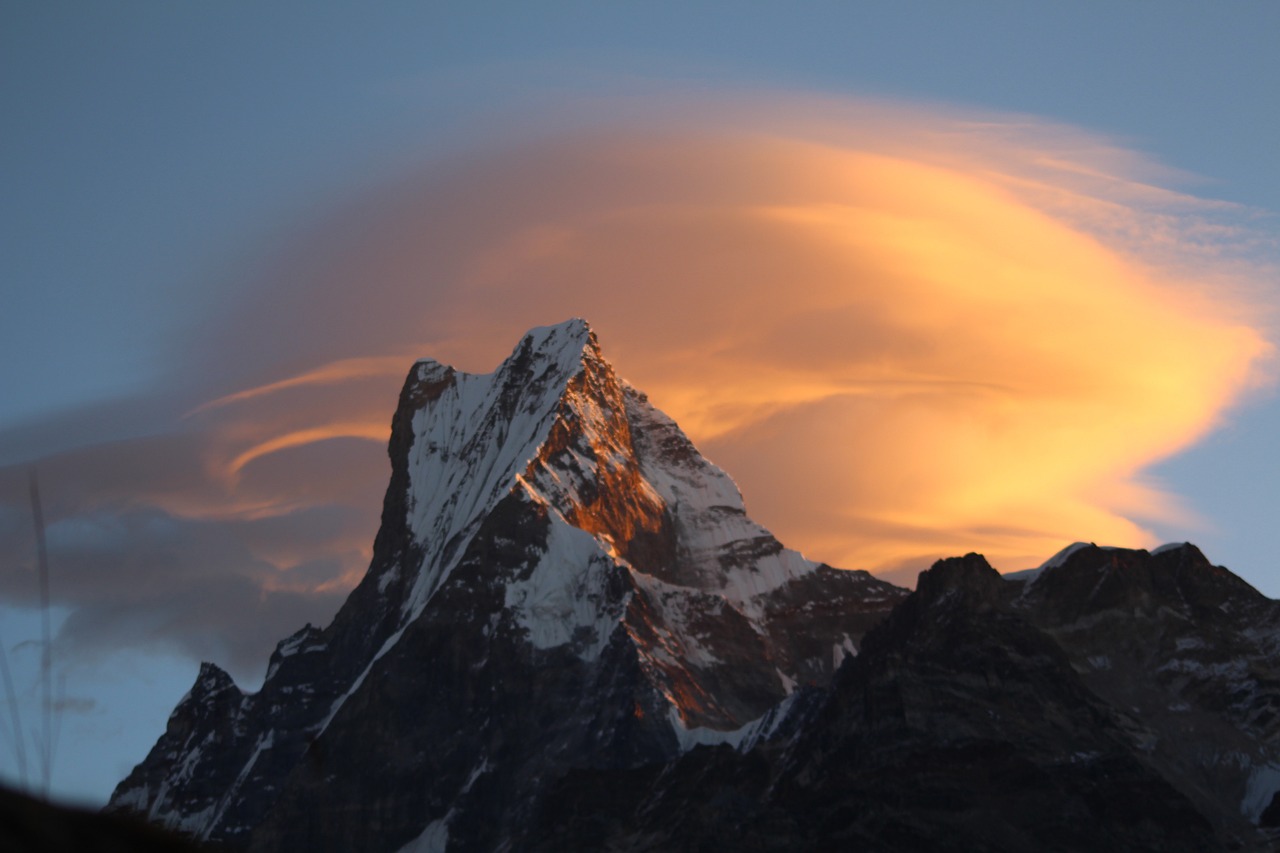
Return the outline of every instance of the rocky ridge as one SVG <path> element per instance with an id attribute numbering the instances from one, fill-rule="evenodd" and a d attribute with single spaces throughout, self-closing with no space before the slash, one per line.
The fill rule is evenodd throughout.
<path id="1" fill-rule="evenodd" d="M 260 850 L 887 850 L 1266 850 L 1280 841 L 1280 607 L 1185 543 L 1148 552 L 1076 544 L 1033 571 L 1001 578 L 978 554 L 941 561 L 921 576 L 915 592 L 806 560 L 749 519 L 734 483 L 702 457 L 674 423 L 613 373 L 586 323 L 573 321 L 530 332 L 492 375 L 470 375 L 428 360 L 411 369 L 393 419 L 390 480 L 370 570 L 329 626 L 305 628 L 278 644 L 261 691 L 247 695 L 218 667 L 206 663 L 153 750 L 116 791 L 107 810 L 140 816 L 218 848 Z"/>
<path id="2" fill-rule="evenodd" d="M 1280 844 L 1274 824 L 1280 795 L 1274 713 L 1280 607 L 1186 544 L 1148 551 L 1075 545 L 1029 576 L 1004 580 L 978 554 L 942 561 L 921 575 L 917 590 L 865 637 L 860 656 L 845 663 L 829 688 L 811 691 L 778 726 L 787 735 L 739 749 L 700 750 L 624 777 L 577 770 L 563 778 L 548 799 L 525 845 L 530 849 L 698 850 L 720 845 L 751 851 L 830 849 L 833 845 L 864 850 L 1270 850 Z"/>
<path id="3" fill-rule="evenodd" d="M 864 633 L 907 593 L 862 572 L 839 571 L 804 559 L 749 519 L 733 481 L 702 457 L 673 422 L 614 374 L 585 322 L 532 330 L 493 374 L 469 375 L 429 360 L 414 365 L 401 394 L 390 441 L 392 473 L 370 569 L 329 626 L 304 628 L 279 644 L 261 690 L 246 695 L 219 668 L 207 663 L 148 757 L 116 788 L 107 811 L 133 814 L 227 849 L 501 849 L 529 823 L 548 785 L 572 768 L 620 770 L 670 761 L 700 743 L 751 743 L 777 721 L 789 696 L 827 683 L 843 659 L 856 654 Z"/>

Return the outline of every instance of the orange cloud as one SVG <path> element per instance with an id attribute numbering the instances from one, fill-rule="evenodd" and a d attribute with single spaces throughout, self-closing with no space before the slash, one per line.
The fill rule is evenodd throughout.
<path id="1" fill-rule="evenodd" d="M 1144 471 L 1195 443 L 1271 377 L 1276 240 L 1248 210 L 1176 191 L 1185 178 L 1076 129 L 1030 119 L 790 97 L 648 115 L 524 147 L 472 152 L 337 209 L 257 274 L 244 302 L 190 340 L 190 354 L 155 397 L 88 407 L 5 437 L 9 446 L 44 447 L 38 467 L 62 602 L 75 612 L 69 630 L 87 650 L 156 641 L 231 663 L 251 681 L 277 639 L 307 621 L 325 623 L 367 565 L 389 473 L 385 445 L 400 383 L 415 357 L 431 356 L 471 371 L 490 371 L 527 328 L 584 315 L 597 328 L 607 356 L 740 483 L 751 512 L 790 545 L 839 566 L 879 569 L 906 583 L 924 561 L 977 549 L 1008 570 L 1034 564 L 1074 539 L 1149 546 L 1157 524 L 1170 539 L 1196 520 Z M 18 568 L 0 577 L 0 592 L 19 602 L 35 588 L 25 467 L 0 468 L 0 543 Z"/>
<path id="2" fill-rule="evenodd" d="M 298 319 L 300 348 L 318 346 L 314 329 L 340 327 L 312 357 L 324 366 L 223 398 L 198 413 L 218 423 L 221 470 L 238 473 L 267 454 L 282 456 L 334 434 L 383 439 L 394 396 L 387 354 L 407 347 L 470 370 L 488 371 L 526 328 L 576 315 L 591 319 L 610 358 L 738 481 L 754 514 L 789 544 L 839 566 L 888 569 L 966 550 L 981 550 L 1006 569 L 1030 566 L 1075 538 L 1136 546 L 1153 544 L 1149 523 L 1186 524 L 1193 519 L 1143 471 L 1199 440 L 1268 375 L 1271 332 L 1257 251 L 1266 241 L 1248 226 L 1248 211 L 1165 188 L 1176 175 L 1081 131 L 1024 118 L 956 116 L 878 104 L 793 101 L 771 111 L 755 107 L 577 135 L 522 150 L 460 159 L 358 206 L 358 222 L 339 216 L 276 282 L 276 309 Z"/>
<path id="3" fill-rule="evenodd" d="M 390 430 L 388 426 L 378 423 L 357 423 L 328 424 L 323 426 L 293 431 L 270 439 L 257 444 L 244 451 L 231 460 L 227 467 L 228 473 L 234 476 L 239 474 L 244 467 L 258 458 L 287 449 L 300 447 L 336 438 L 361 438 L 373 440 L 385 444 L 389 438 Z"/>
<path id="4" fill-rule="evenodd" d="M 290 389 L 311 385 L 331 385 L 383 376 L 402 376 L 406 370 L 406 363 L 411 362 L 413 357 L 406 354 L 401 356 L 388 356 L 342 359 L 297 375 L 223 396 L 202 404 L 189 413 L 189 417 L 217 408 L 273 394 Z"/>

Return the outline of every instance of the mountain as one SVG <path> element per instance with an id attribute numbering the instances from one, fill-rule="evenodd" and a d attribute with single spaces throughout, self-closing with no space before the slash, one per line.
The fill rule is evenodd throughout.
<path id="1" fill-rule="evenodd" d="M 1072 545 L 1034 571 L 1002 577 L 977 554 L 937 562 L 910 593 L 872 577 L 807 561 L 748 518 L 736 487 L 641 393 L 616 377 L 587 324 L 577 320 L 531 331 L 491 375 L 469 375 L 429 360 L 412 366 L 392 420 L 390 479 L 370 569 L 328 627 L 305 627 L 278 645 L 260 691 L 246 694 L 219 668 L 206 663 L 154 748 L 113 793 L 107 812 L 137 816 L 220 849 L 262 851 L 864 850 L 877 851 L 1271 850 L 1280 848 L 1280 606 L 1185 542 L 1150 551 Z"/>
<path id="2" fill-rule="evenodd" d="M 1147 552 L 1079 545 L 1069 549 L 1023 587 L 1012 604 L 1067 651 L 1084 684 L 1105 702 L 1127 713 L 1126 727 L 1147 763 L 1186 794 L 1224 835 L 1252 839 L 1254 826 L 1280 828 L 1280 670 L 1280 603 L 1265 597 L 1227 569 L 1212 565 L 1196 547 L 1183 543 Z"/>
<path id="3" fill-rule="evenodd" d="M 587 324 L 578 320 L 530 331 L 493 374 L 470 375 L 430 360 L 414 364 L 401 393 L 389 444 L 392 472 L 370 569 L 327 628 L 307 626 L 277 645 L 260 691 L 247 695 L 218 667 L 206 662 L 152 751 L 115 790 L 106 811 L 134 815 L 230 850 L 486 850 L 519 846 L 553 786 L 574 771 L 622 774 L 672 763 L 701 743 L 749 746 L 779 729 L 791 708 L 829 685 L 838 666 L 859 654 L 864 635 L 908 594 L 863 572 L 837 570 L 786 549 L 748 516 L 730 477 L 704 459 L 674 423 L 613 372 Z"/>
<path id="4" fill-rule="evenodd" d="M 520 847 L 532 850 L 601 849 L 638 851 L 721 849 L 752 851 L 851 849 L 881 851 L 1271 850 L 1280 845 L 1280 730 L 1276 721 L 1280 603 L 1265 598 L 1227 570 L 1210 564 L 1194 546 L 1183 544 L 1149 552 L 1075 545 L 1029 576 L 1005 580 L 978 555 L 941 561 L 921 575 L 917 590 L 865 637 L 859 656 L 844 663 L 831 685 L 793 702 L 778 728 L 788 734 L 735 749 L 726 746 L 690 752 L 672 762 L 617 774 L 577 768 L 558 780 Z"/>

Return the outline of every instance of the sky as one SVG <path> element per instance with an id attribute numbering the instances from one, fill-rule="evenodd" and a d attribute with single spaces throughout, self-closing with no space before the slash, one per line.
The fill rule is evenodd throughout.
<path id="1" fill-rule="evenodd" d="M 474 372 L 491 371 L 529 327 L 586 316 L 618 372 L 643 390 L 741 485 L 750 513 L 805 555 L 908 583 L 937 556 L 979 550 L 1004 571 L 1031 567 L 1076 539 L 1138 548 L 1188 539 L 1270 596 L 1280 596 L 1272 530 L 1280 505 L 1280 405 L 1275 394 L 1280 131 L 1279 6 L 1272 3 L 834 3 L 454 4 L 236 3 L 1 3 L 0 288 L 0 639 L 15 687 L 0 716 L 0 779 L 41 787 L 40 619 L 28 477 L 36 471 L 48 531 L 55 665 L 53 795 L 96 806 L 145 754 L 205 659 L 219 663 L 249 690 L 260 683 L 271 647 L 307 621 L 323 625 L 367 566 L 388 470 L 385 445 L 397 390 L 413 359 L 430 356 Z"/>

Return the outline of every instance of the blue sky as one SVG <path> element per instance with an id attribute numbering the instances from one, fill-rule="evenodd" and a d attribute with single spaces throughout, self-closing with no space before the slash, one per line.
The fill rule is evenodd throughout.
<path id="1" fill-rule="evenodd" d="M 185 415 L 208 400 L 315 366 L 297 354 L 324 324 L 293 330 L 289 300 L 262 292 L 263 272 L 325 222 L 351 215 L 352 200 L 462 152 L 520 145 L 636 101 L 787 93 L 875 99 L 957 114 L 1030 116 L 1097 135 L 1170 168 L 1164 182 L 1187 194 L 1241 204 L 1252 228 L 1274 239 L 1280 203 L 1280 115 L 1273 102 L 1280 85 L 1280 6 L 1273 3 L 909 3 L 381 4 L 376 8 L 337 3 L 91 4 L 4 2 L 0 42 L 5 129 L 0 136 L 3 311 L 0 315 L 0 464 L 18 471 L 51 455 L 177 433 Z M 256 670 L 251 651 L 221 645 L 216 607 L 199 637 L 156 627 L 190 612 L 170 603 L 117 600 L 109 576 L 59 600 L 82 643 L 66 646 L 67 697 L 53 786 L 64 797 L 99 803 L 160 732 L 169 711 L 195 676 L 199 657 L 211 657 L 251 683 Z M 1189 530 L 1167 520 L 1150 525 L 1162 537 L 1192 540 L 1271 596 L 1280 594 L 1271 529 L 1280 507 L 1280 406 L 1266 388 L 1226 411 L 1220 428 L 1146 472 L 1203 518 Z M 113 537 L 147 546 L 120 559 L 121 584 L 150 576 L 137 563 L 166 553 L 163 542 L 198 543 L 232 561 L 258 559 L 213 522 L 93 511 L 61 516 L 56 475 L 45 489 L 52 519 L 63 519 L 62 548 Z M 340 570 L 320 549 L 298 560 L 317 582 L 277 591 L 263 607 L 260 645 L 331 609 L 341 597 Z M 17 553 L 6 560 L 1 632 L 28 708 L 23 725 L 35 718 L 31 620 Z M 382 452 L 363 443 L 330 458 L 317 446 L 308 464 L 383 467 Z M 270 535 L 303 537 L 335 523 L 321 506 Z M 1 506 L 0 528 L 14 541 L 28 524 L 21 500 Z M 208 577 L 216 561 L 202 568 L 200 595 L 231 607 L 238 594 Z M 362 521 L 345 517 L 352 538 L 331 544 L 358 563 Z M 128 607 L 130 626 L 104 628 L 108 607 Z M 17 776 L 12 743 L 2 743 L 0 775 Z M 256 309 L 263 321 L 256 327 L 233 320 Z M 104 467 L 93 495 L 104 494 L 113 469 Z M 162 445 L 181 459 L 182 436 Z M 378 501 L 371 486 L 358 499 Z"/>

